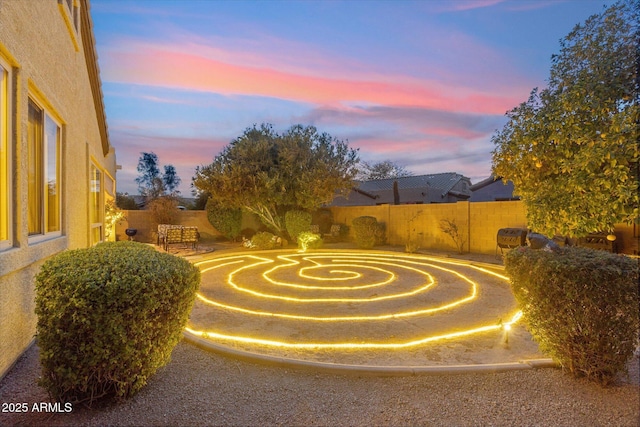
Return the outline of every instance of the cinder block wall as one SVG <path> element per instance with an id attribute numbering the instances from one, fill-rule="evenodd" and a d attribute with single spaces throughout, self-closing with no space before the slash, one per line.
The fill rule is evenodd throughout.
<path id="1" fill-rule="evenodd" d="M 479 253 L 496 253 L 497 233 L 500 228 L 527 228 L 526 215 L 523 203 L 520 201 L 505 201 L 503 202 L 479 202 L 469 203 L 470 207 L 469 219 L 471 232 L 470 244 L 469 248 L 470 252 Z"/>
<path id="2" fill-rule="evenodd" d="M 453 251 L 458 250 L 452 238 L 441 231 L 440 224 L 442 220 L 454 220 L 465 240 L 464 250 L 470 252 L 492 254 L 496 253 L 497 233 L 500 228 L 527 228 L 526 212 L 522 201 L 486 202 L 465 202 L 416 205 L 395 205 L 340 207 L 331 207 L 335 222 L 350 226 L 354 218 L 364 215 L 373 216 L 386 224 L 388 245 L 405 245 L 410 239 L 418 242 L 421 248 Z M 638 230 L 632 225 L 619 224 L 614 227 L 617 238 L 617 249 L 619 253 L 638 254 Z"/>
<path id="3" fill-rule="evenodd" d="M 334 222 L 347 225 L 352 236 L 352 219 L 361 216 L 372 216 L 386 225 L 387 244 L 404 246 L 410 239 L 417 242 L 424 249 L 433 249 L 449 251 L 457 251 L 456 245 L 450 236 L 442 232 L 440 226 L 442 220 L 454 220 L 464 238 L 464 252 L 492 254 L 496 253 L 496 239 L 498 230 L 502 228 L 527 228 L 525 207 L 521 201 L 487 202 L 465 202 L 413 205 L 394 205 L 339 207 L 331 207 Z M 134 228 L 138 229 L 136 241 L 151 243 L 156 241 L 155 230 L 151 229 L 151 220 L 147 211 L 125 211 L 126 220 L 116 225 L 116 234 L 119 240 L 126 240 L 125 228 Z M 190 226 L 197 226 L 203 239 L 212 239 L 222 236 L 209 222 L 205 211 L 179 211 L 175 223 Z M 638 238 L 634 236 L 634 226 L 620 224 L 615 227 L 619 253 L 638 254 Z M 261 227 L 259 221 L 252 215 L 244 215 L 242 227 L 256 230 Z"/>
<path id="4" fill-rule="evenodd" d="M 137 229 L 137 233 L 134 239 L 139 242 L 150 243 L 156 243 L 157 239 L 156 229 L 154 229 L 149 211 L 143 210 L 128 210 L 124 211 L 125 219 L 116 225 L 116 232 L 117 240 L 127 240 L 128 238 L 125 233 L 126 228 L 133 228 Z M 178 211 L 176 217 L 175 224 L 186 226 L 197 226 L 202 239 L 208 240 L 220 237 L 221 233 L 212 226 L 209 222 L 205 211 Z"/>

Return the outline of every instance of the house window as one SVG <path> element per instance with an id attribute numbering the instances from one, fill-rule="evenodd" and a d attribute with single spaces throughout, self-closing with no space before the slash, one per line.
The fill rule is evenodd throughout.
<path id="1" fill-rule="evenodd" d="M 53 236 L 61 234 L 61 126 L 44 110 L 29 98 L 28 115 L 28 230 L 30 236 L 37 235 Z"/>
<path id="2" fill-rule="evenodd" d="M 80 50 L 79 49 L 78 41 L 79 37 L 80 17 L 80 9 L 79 0 L 58 0 L 59 9 L 61 13 L 76 51 Z"/>
<path id="3" fill-rule="evenodd" d="M 11 221 L 9 221 L 11 201 L 10 173 L 9 170 L 10 165 L 9 142 L 9 75 L 8 68 L 0 60 L 0 249 L 10 246 Z"/>
<path id="4" fill-rule="evenodd" d="M 103 227 L 104 201 L 102 189 L 103 174 L 96 166 L 92 164 L 90 174 L 90 228 L 91 226 L 90 234 L 91 244 L 94 245 L 102 241 L 103 241 Z"/>

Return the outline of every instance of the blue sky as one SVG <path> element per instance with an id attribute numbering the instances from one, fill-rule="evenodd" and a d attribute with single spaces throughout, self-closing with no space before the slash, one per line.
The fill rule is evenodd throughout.
<path id="1" fill-rule="evenodd" d="M 360 159 L 370 162 L 392 160 L 416 174 L 459 172 L 476 182 L 490 175 L 493 132 L 505 125 L 505 112 L 526 100 L 533 87 L 545 87 L 553 54 L 559 52 L 559 41 L 577 24 L 614 2 L 609 0 L 498 0 L 334 1 L 92 0 L 91 4 L 110 138 L 122 167 L 117 176 L 119 192 L 137 193 L 136 167 L 141 151 L 154 151 L 162 164 L 173 164 L 182 180 L 181 193 L 189 197 L 195 166 L 209 164 L 225 145 L 253 124 L 270 123 L 279 131 L 296 124 L 311 125 L 359 149 Z"/>

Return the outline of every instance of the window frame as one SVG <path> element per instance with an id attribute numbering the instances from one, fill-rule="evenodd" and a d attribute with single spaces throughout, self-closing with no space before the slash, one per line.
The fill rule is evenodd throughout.
<path id="1" fill-rule="evenodd" d="M 79 0 L 58 0 L 58 7 L 64 21 L 73 44 L 76 51 L 79 51 L 80 25 L 81 27 L 80 10 L 80 4 Z"/>
<path id="2" fill-rule="evenodd" d="M 0 251 L 8 249 L 13 246 L 13 200 L 12 153 L 11 132 L 12 123 L 10 110 L 12 110 L 12 77 L 12 68 L 0 55 L 0 194 L 2 198 L 0 201 Z"/>
<path id="3" fill-rule="evenodd" d="M 41 156 L 41 167 L 38 172 L 41 182 L 37 183 L 40 187 L 36 189 L 39 193 L 39 231 L 28 230 L 28 243 L 31 244 L 63 236 L 63 185 L 62 181 L 63 173 L 63 124 L 58 115 L 44 102 L 34 94 L 30 93 L 28 97 L 28 112 L 32 105 L 41 112 L 40 132 L 42 140 L 40 146 L 35 148 L 41 151 L 37 154 Z M 50 161 L 50 142 L 46 140 L 48 119 L 57 127 L 55 152 L 56 158 L 55 169 L 57 200 L 57 230 L 48 231 L 48 221 L 51 213 L 49 207 L 47 179 L 50 175 L 49 171 Z M 28 188 L 27 203 L 30 205 L 33 195 Z M 32 141 L 28 140 L 28 144 L 31 148 Z M 29 221 L 27 221 L 28 227 L 30 227 Z M 29 158 L 29 163 L 33 160 Z"/>
<path id="4" fill-rule="evenodd" d="M 99 165 L 95 161 L 90 161 L 89 184 L 89 233 L 90 245 L 93 246 L 101 242 L 105 241 L 105 217 L 104 213 L 105 209 L 105 173 Z M 94 239 L 94 231 L 99 229 L 99 239 Z M 93 222 L 94 214 L 98 213 L 98 222 Z M 97 207 L 94 203 L 94 193 L 97 193 Z M 97 184 L 95 178 L 95 173 L 99 174 L 99 178 Z M 98 185 L 98 191 L 93 191 L 94 185 Z"/>

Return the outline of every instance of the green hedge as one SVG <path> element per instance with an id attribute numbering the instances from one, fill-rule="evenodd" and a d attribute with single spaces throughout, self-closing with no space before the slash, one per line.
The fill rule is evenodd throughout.
<path id="1" fill-rule="evenodd" d="M 264 231 L 256 233 L 252 238 L 251 242 L 254 248 L 259 249 L 272 249 L 276 247 L 277 241 L 277 237 L 273 234 L 269 232 Z"/>
<path id="2" fill-rule="evenodd" d="M 228 208 L 221 205 L 212 199 L 209 199 L 206 204 L 205 208 L 208 220 L 213 227 L 229 240 L 235 240 L 241 235 L 242 214 L 242 210 L 238 208 L 234 209 Z"/>
<path id="3" fill-rule="evenodd" d="M 512 289 L 523 311 L 525 321 L 531 333 L 542 349 L 576 377 L 583 376 L 603 384 L 611 382 L 619 372 L 623 372 L 638 343 L 639 324 L 638 261 L 625 256 L 591 249 L 570 247 L 564 248 L 556 253 L 522 247 L 506 253 L 505 262 L 506 272 L 511 279 Z"/>
<path id="4" fill-rule="evenodd" d="M 303 232 L 298 235 L 298 248 L 302 250 L 307 250 L 320 249 L 323 245 L 323 241 L 322 237 L 318 234 L 310 232 Z"/>
<path id="5" fill-rule="evenodd" d="M 385 240 L 385 228 L 384 223 L 378 223 L 376 217 L 366 216 L 359 216 L 361 217 L 354 218 L 352 222 L 352 227 L 354 234 L 355 241 L 358 247 L 364 249 L 370 249 L 377 245 L 384 244 Z"/>
<path id="6" fill-rule="evenodd" d="M 45 262 L 36 278 L 36 294 L 37 334 L 42 372 L 40 383 L 56 401 L 91 404 L 95 400 L 106 398 L 127 398 L 144 386 L 151 375 L 170 360 L 171 352 L 180 339 L 194 301 L 200 278 L 200 271 L 184 259 L 160 252 L 140 243 L 130 242 L 103 243 L 91 248 L 64 251 Z"/>
<path id="7" fill-rule="evenodd" d="M 287 232 L 293 241 L 297 241 L 298 235 L 301 233 L 310 231 L 312 222 L 312 216 L 309 212 L 297 210 L 294 210 L 286 212 L 285 217 L 285 224 Z"/>

